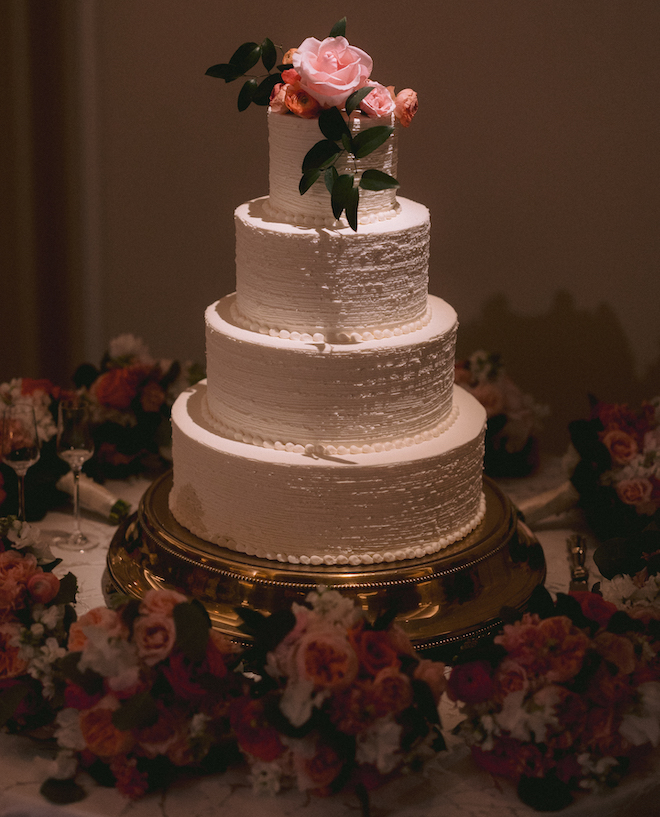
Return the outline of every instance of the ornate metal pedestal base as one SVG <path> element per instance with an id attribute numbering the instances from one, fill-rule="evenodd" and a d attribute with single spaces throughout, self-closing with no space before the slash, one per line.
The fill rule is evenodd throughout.
<path id="1" fill-rule="evenodd" d="M 140 599 L 150 588 L 170 587 L 197 598 L 207 606 L 214 627 L 238 642 L 248 643 L 249 639 L 240 631 L 241 619 L 236 609 L 244 606 L 268 613 L 304 598 L 318 584 L 334 587 L 353 596 L 372 619 L 394 605 L 399 612 L 397 619 L 418 650 L 432 651 L 434 655 L 449 656 L 465 645 L 472 644 L 501 624 L 500 613 L 503 606 L 524 609 L 534 588 L 545 580 L 545 564 L 542 549 L 530 530 L 520 522 L 509 500 L 490 480 L 485 480 L 487 511 L 482 523 L 466 538 L 432 556 L 416 560 L 363 567 L 316 567 L 270 562 L 225 550 L 195 537 L 175 521 L 168 508 L 171 471 L 152 484 L 143 497 L 138 511 L 119 528 L 108 551 L 109 588 Z"/>

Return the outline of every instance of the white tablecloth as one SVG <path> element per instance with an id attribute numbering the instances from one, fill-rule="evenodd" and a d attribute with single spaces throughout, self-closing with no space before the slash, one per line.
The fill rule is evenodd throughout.
<path id="1" fill-rule="evenodd" d="M 60 808 L 47 803 L 39 794 L 40 785 L 48 775 L 49 752 L 27 738 L 0 734 L 0 817 L 155 817 L 217 817 L 221 815 L 248 817 L 263 813 L 273 817 L 360 817 L 358 800 L 348 793 L 319 799 L 292 790 L 267 799 L 253 795 L 245 769 L 234 769 L 223 775 L 175 784 L 168 792 L 152 794 L 136 802 L 127 801 L 113 789 L 99 788 L 89 779 L 81 779 L 89 794 L 86 800 Z M 454 707 L 444 703 L 441 714 L 450 749 L 427 766 L 423 774 L 401 777 L 371 794 L 371 817 L 530 817 L 536 813 L 518 801 L 514 788 L 505 780 L 493 778 L 476 767 L 463 743 L 447 734 L 460 717 Z M 601 817 L 657 817 L 660 813 L 660 766 L 656 752 L 645 768 L 635 769 L 615 791 L 585 796 L 561 813 L 567 817 L 597 815 Z M 566 553 L 566 538 L 572 533 L 584 533 L 590 546 L 587 563 L 592 575 L 598 577 L 591 560 L 594 542 L 578 510 L 572 510 L 537 526 L 536 533 L 544 549 L 548 567 L 547 588 L 552 592 L 567 592 L 570 574 Z M 76 573 L 80 585 L 78 614 L 104 603 L 101 584 L 106 552 L 115 529 L 88 514 L 83 520 L 84 528 L 102 538 L 102 545 L 84 555 L 53 549 L 64 560 L 59 569 Z M 499 480 L 500 487 L 516 502 L 559 484 L 563 478 L 559 461 L 551 461 L 534 477 L 521 480 Z M 108 485 L 111 489 L 136 507 L 149 482 L 142 478 Z M 40 526 L 46 535 L 71 530 L 71 514 L 63 511 L 50 513 Z"/>

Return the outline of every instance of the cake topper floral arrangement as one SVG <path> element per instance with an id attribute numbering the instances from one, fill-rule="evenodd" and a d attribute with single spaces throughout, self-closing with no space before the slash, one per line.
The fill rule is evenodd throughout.
<path id="1" fill-rule="evenodd" d="M 417 94 L 410 88 L 395 94 L 393 85 L 387 87 L 370 79 L 373 63 L 371 57 L 362 50 L 350 45 L 345 36 L 346 17 L 334 25 L 327 39 L 306 38 L 300 46 L 283 53 L 282 62 L 277 65 L 277 48 L 268 37 L 260 43 L 246 42 L 237 49 L 228 62 L 210 67 L 205 74 L 230 82 L 246 77 L 238 96 L 238 111 L 244 111 L 251 103 L 269 107 L 274 113 L 295 115 L 307 119 L 317 118 L 323 138 L 308 151 L 303 161 L 299 190 L 303 196 L 321 176 L 330 194 L 333 214 L 337 220 L 345 212 L 349 226 L 356 232 L 360 189 L 375 191 L 398 187 L 398 180 L 378 169 L 365 170 L 357 183 L 355 173 L 338 173 L 336 161 L 345 154 L 354 161 L 369 155 L 388 140 L 394 129 L 390 124 L 375 125 L 352 136 L 347 120 L 352 115 L 363 115 L 376 120 L 391 121 L 392 115 L 404 128 L 409 125 L 418 108 Z M 261 60 L 266 75 L 257 76 L 249 74 Z"/>

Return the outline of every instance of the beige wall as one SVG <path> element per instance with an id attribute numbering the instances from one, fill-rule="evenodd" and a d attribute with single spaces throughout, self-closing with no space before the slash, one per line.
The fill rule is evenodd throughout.
<path id="1" fill-rule="evenodd" d="M 348 13 L 348 39 L 373 55 L 375 79 L 418 90 L 421 109 L 411 128 L 401 134 L 399 175 L 402 195 L 427 203 L 432 215 L 431 291 L 454 304 L 461 320 L 459 354 L 481 347 L 501 351 L 514 378 L 554 409 L 548 435 L 559 449 L 564 446 L 566 421 L 584 410 L 589 389 L 605 399 L 637 399 L 660 392 L 659 158 L 660 128 L 658 118 L 660 5 L 654 0 L 437 0 L 407 4 L 354 0 Z M 111 336 L 128 331 L 142 335 L 157 356 L 203 359 L 203 310 L 207 304 L 234 289 L 232 209 L 243 200 L 266 193 L 267 156 L 264 109 L 236 112 L 237 87 L 203 76 L 209 64 L 226 61 L 239 43 L 268 36 L 288 48 L 310 35 L 323 37 L 346 9 L 313 0 L 290 11 L 262 0 L 244 4 L 204 0 L 51 0 L 67 21 L 52 60 L 65 59 L 75 67 L 61 81 L 62 98 L 75 97 L 76 120 L 64 141 L 69 163 L 64 206 L 70 209 L 71 265 L 85 313 L 75 331 L 50 337 L 50 357 L 31 357 L 41 375 L 82 353 L 97 358 Z M 3 378 L 11 375 L 16 356 L 0 355 Z M 38 276 L 49 275 L 47 258 L 38 265 Z M 38 20 L 40 3 L 28 4 Z M 29 188 L 38 199 L 45 190 Z"/>

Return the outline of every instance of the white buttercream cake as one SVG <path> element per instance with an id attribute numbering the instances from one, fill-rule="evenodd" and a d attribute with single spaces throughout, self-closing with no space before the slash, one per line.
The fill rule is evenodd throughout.
<path id="1" fill-rule="evenodd" d="M 297 190 L 302 157 L 320 137 L 317 121 L 272 112 L 269 116 L 270 161 L 269 196 L 245 203 L 236 210 L 236 291 L 206 309 L 207 379 L 179 397 L 173 409 L 173 485 L 169 505 L 177 521 L 196 535 L 225 548 L 266 559 L 314 565 L 359 565 L 424 557 L 466 536 L 483 518 L 482 466 L 485 411 L 477 400 L 453 384 L 456 313 L 445 301 L 428 295 L 429 215 L 426 207 L 386 191 L 361 190 L 357 231 L 332 217 L 329 195 L 321 179 L 303 196 Z M 363 165 L 396 173 L 396 131 Z M 373 121 L 354 113 L 352 128 L 371 127 Z"/>

